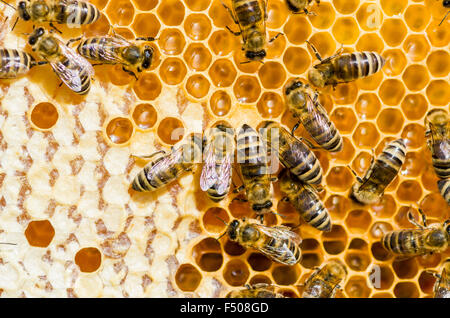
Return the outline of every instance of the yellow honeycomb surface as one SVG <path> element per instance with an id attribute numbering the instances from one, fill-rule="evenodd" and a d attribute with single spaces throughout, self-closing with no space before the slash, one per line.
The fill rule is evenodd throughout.
<path id="1" fill-rule="evenodd" d="M 75 95 L 60 82 L 48 65 L 34 68 L 26 77 L 0 82 L 0 241 L 17 245 L 0 245 L 0 296 L 7 297 L 182 297 L 194 294 L 203 297 L 223 297 L 234 288 L 258 282 L 276 283 L 287 297 L 299 297 L 302 284 L 315 267 L 332 258 L 339 258 L 346 264 L 349 273 L 336 297 L 431 297 L 435 279 L 425 269 L 439 270 L 449 252 L 400 261 L 384 250 L 379 242 L 383 232 L 412 226 L 405 217 L 409 207 L 421 207 L 431 222 L 442 222 L 450 216 L 450 209 L 438 192 L 430 153 L 425 144 L 424 116 L 428 110 L 441 107 L 449 111 L 450 93 L 450 19 L 437 26 L 446 12 L 441 1 L 382 0 L 376 1 L 343 0 L 323 1 L 310 7 L 316 15 L 291 14 L 283 0 L 268 0 L 268 38 L 281 31 L 285 34 L 269 45 L 265 63 L 240 64 L 246 60 L 241 49 L 241 39 L 228 32 L 224 26 L 236 27 L 219 0 L 94 0 L 103 15 L 96 23 L 79 29 L 59 26 L 65 40 L 81 36 L 107 35 L 112 24 L 116 32 L 129 39 L 153 35 L 156 57 L 151 69 L 140 74 L 137 81 L 118 66 L 95 66 L 96 75 L 90 92 L 85 98 Z M 137 193 L 130 189 L 130 183 L 147 162 L 131 155 L 148 155 L 171 146 L 192 132 L 200 132 L 221 119 L 236 128 L 245 122 L 256 128 L 264 119 L 276 120 L 291 129 L 296 121 L 284 106 L 283 87 L 292 77 L 306 78 L 306 71 L 317 62 L 305 40 L 312 42 L 323 57 L 332 56 L 343 44 L 346 51 L 377 51 L 387 60 L 382 71 L 368 78 L 322 90 L 320 99 L 344 139 L 344 149 L 338 153 L 315 150 L 324 171 L 324 192 L 320 195 L 330 213 L 334 224 L 331 233 L 322 233 L 305 224 L 296 229 L 303 238 L 301 263 L 291 267 L 275 263 L 253 250 L 246 250 L 224 237 L 217 241 L 225 226 L 217 217 L 226 220 L 255 216 L 246 202 L 233 201 L 233 193 L 216 205 L 199 188 L 200 167 L 164 189 L 151 193 Z M 378 155 L 386 143 L 400 137 L 407 139 L 408 152 L 402 169 L 379 203 L 371 206 L 356 205 L 347 196 L 354 179 L 348 165 L 362 176 L 369 166 L 373 148 Z M 32 31 L 32 23 L 20 21 L 13 32 L 9 32 L 15 19 L 15 11 L 0 3 L 1 15 L 10 17 L 0 41 L 1 46 L 31 51 L 23 34 Z M 268 224 L 299 225 L 299 216 L 288 203 L 282 202 L 278 182 L 274 184 L 274 207 L 285 219 L 272 214 L 267 217 Z M 295 134 L 308 137 L 300 127 Z M 378 280 L 369 279 L 376 272 Z M 179 135 L 172 138 L 174 128 Z"/>

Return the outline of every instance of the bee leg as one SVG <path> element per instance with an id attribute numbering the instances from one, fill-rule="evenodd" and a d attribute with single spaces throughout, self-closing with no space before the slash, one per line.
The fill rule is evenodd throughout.
<path id="1" fill-rule="evenodd" d="M 242 191 L 242 189 L 243 191 L 245 187 L 246 186 L 242 185 L 238 187 L 233 190 L 233 193 L 238 193 Z"/>
<path id="2" fill-rule="evenodd" d="M 268 43 L 271 43 L 277 39 L 280 35 L 284 35 L 284 33 L 280 32 L 268 41 L 270 42 Z"/>
<path id="3" fill-rule="evenodd" d="M 241 35 L 241 31 L 237 32 L 233 31 L 227 26 L 226 25 L 226 29 L 231 33 L 236 36 L 240 36 Z"/>
<path id="4" fill-rule="evenodd" d="M 134 40 L 139 41 L 145 41 L 152 42 L 158 40 L 159 40 L 159 38 L 149 37 L 139 37 Z"/>
<path id="5" fill-rule="evenodd" d="M 134 76 L 134 77 L 137 81 L 138 79 L 135 73 L 129 70 L 128 70 L 124 67 L 123 66 L 122 70 L 132 76 Z"/>
<path id="6" fill-rule="evenodd" d="M 264 214 L 258 214 L 260 215 L 256 215 L 258 216 L 256 217 L 260 219 L 260 223 L 263 224 L 264 224 Z"/>
<path id="7" fill-rule="evenodd" d="M 433 270 L 428 270 L 430 269 L 426 270 L 425 271 L 425 272 L 431 275 L 437 279 L 439 280 L 441 279 L 441 275 L 435 271 Z"/>
<path id="8" fill-rule="evenodd" d="M 407 217 L 409 222 L 417 227 L 421 229 L 425 229 L 424 228 L 422 225 L 418 224 L 418 223 L 411 211 L 411 206 L 407 213 Z"/>
<path id="9" fill-rule="evenodd" d="M 296 130 L 297 130 L 300 124 L 300 122 L 297 122 L 293 128 L 291 132 L 291 134 L 293 137 Z"/>
<path id="10" fill-rule="evenodd" d="M 159 154 L 165 154 L 167 153 L 163 150 L 158 150 L 160 151 L 154 152 L 154 153 L 150 155 L 143 156 L 131 155 L 134 157 L 142 159 L 149 159 Z"/>
<path id="11" fill-rule="evenodd" d="M 429 226 L 427 224 L 427 220 L 426 216 L 424 212 L 420 207 L 418 210 L 420 215 L 421 215 L 422 220 L 424 228 L 425 227 Z"/>
<path id="12" fill-rule="evenodd" d="M 310 11 L 308 11 L 305 7 L 304 12 L 306 15 L 316 16 L 318 15 L 314 12 Z"/>
<path id="13" fill-rule="evenodd" d="M 230 8 L 221 0 L 222 5 L 228 12 L 233 20 L 235 24 L 239 24 L 238 20 L 237 19 Z"/>
<path id="14" fill-rule="evenodd" d="M 49 25 L 50 27 L 59 33 L 62 34 L 62 32 L 54 26 L 52 22 L 50 22 Z"/>
<path id="15" fill-rule="evenodd" d="M 68 45 L 74 42 L 76 42 L 82 39 L 83 37 L 84 36 L 80 36 L 80 37 L 68 40 L 66 44 L 66 46 L 70 46 Z"/>
<path id="16" fill-rule="evenodd" d="M 321 56 L 317 49 L 316 49 L 314 45 L 313 45 L 307 40 L 306 39 L 306 43 L 310 46 L 318 60 L 322 62 L 320 63 L 323 63 L 322 57 Z"/>
<path id="17" fill-rule="evenodd" d="M 447 17 L 450 12 L 449 10 L 441 21 L 438 26 L 439 26 L 445 21 Z"/>
<path id="18" fill-rule="evenodd" d="M 332 292 L 330 296 L 330 298 L 335 298 L 337 290 L 342 290 L 342 287 L 340 285 L 336 285 Z"/>
<path id="19" fill-rule="evenodd" d="M 264 2 L 264 9 L 263 7 L 264 11 L 264 20 L 266 21 L 268 19 L 267 8 L 267 0 L 263 0 Z"/>
<path id="20" fill-rule="evenodd" d="M 350 165 L 347 165 L 348 168 L 352 173 L 355 177 L 356 179 L 359 183 L 363 183 L 365 181 L 360 177 L 358 176 L 356 172 L 352 169 Z"/>
<path id="21" fill-rule="evenodd" d="M 282 198 L 281 197 L 280 201 L 285 202 L 289 202 L 289 198 L 286 196 Z"/>

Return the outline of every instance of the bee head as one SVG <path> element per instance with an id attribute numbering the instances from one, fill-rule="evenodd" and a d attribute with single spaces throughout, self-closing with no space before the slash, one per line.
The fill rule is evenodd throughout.
<path id="1" fill-rule="evenodd" d="M 450 8 L 450 0 L 444 0 L 443 2 L 443 6 L 447 8 Z"/>
<path id="2" fill-rule="evenodd" d="M 144 69 L 148 69 L 151 65 L 153 55 L 154 51 L 152 47 L 150 46 L 145 46 L 144 53 L 144 58 L 142 64 L 142 68 Z"/>
<path id="3" fill-rule="evenodd" d="M 319 70 L 315 68 L 311 68 L 308 73 L 308 79 L 314 86 L 319 87 L 324 87 L 326 83 L 326 80 L 324 74 Z"/>
<path id="4" fill-rule="evenodd" d="M 25 1 L 20 1 L 18 4 L 17 11 L 18 9 L 18 14 L 22 20 L 23 19 L 25 21 L 29 21 L 31 18 L 30 14 L 28 13 L 28 9 L 27 2 Z"/>
<path id="5" fill-rule="evenodd" d="M 45 30 L 41 27 L 36 29 L 35 29 L 28 39 L 28 43 L 32 46 L 36 44 L 39 38 L 45 34 Z"/>
<path id="6" fill-rule="evenodd" d="M 239 220 L 234 220 L 229 224 L 227 232 L 230 239 L 234 241 L 235 240 L 237 239 L 238 229 L 240 225 L 240 224 Z"/>
<path id="7" fill-rule="evenodd" d="M 444 246 L 447 242 L 447 240 L 448 232 L 445 232 L 440 229 L 436 229 L 432 231 L 431 231 L 429 235 L 427 236 L 426 241 L 427 245 L 431 247 L 440 247 Z"/>

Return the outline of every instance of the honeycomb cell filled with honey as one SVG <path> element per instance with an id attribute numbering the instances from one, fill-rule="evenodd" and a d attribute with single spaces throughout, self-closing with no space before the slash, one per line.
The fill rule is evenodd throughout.
<path id="1" fill-rule="evenodd" d="M 450 251 L 403 260 L 384 249 L 380 241 L 385 232 L 413 227 L 406 216 L 411 206 L 417 220 L 421 208 L 431 223 L 441 223 L 450 217 L 450 208 L 440 194 L 425 137 L 424 117 L 432 108 L 449 110 L 450 94 L 450 18 L 440 23 L 447 11 L 440 1 L 387 1 L 330 0 L 312 4 L 308 14 L 292 14 L 284 0 L 267 0 L 267 40 L 281 34 L 267 45 L 267 55 L 263 62 L 249 61 L 242 49 L 242 37 L 233 35 L 226 27 L 237 33 L 238 28 L 220 0 L 91 0 L 101 12 L 101 19 L 77 29 L 61 26 L 63 42 L 80 36 L 93 37 L 115 33 L 129 40 L 153 37 L 155 41 L 143 41 L 155 50 L 152 65 L 133 76 L 123 70 L 122 65 L 96 65 L 91 90 L 87 96 L 78 96 L 59 83 L 49 64 L 34 68 L 24 77 L 0 82 L 0 241 L 17 244 L 1 251 L 0 272 L 27 278 L 23 285 L 0 279 L 0 297 L 224 297 L 231 291 L 249 284 L 264 283 L 277 285 L 286 297 L 300 297 L 301 285 L 315 269 L 331 259 L 340 259 L 349 272 L 336 296 L 349 298 L 432 297 L 435 278 L 429 271 L 439 271 Z M 192 133 L 200 133 L 221 121 L 235 128 L 245 123 L 257 129 L 265 119 L 277 121 L 290 131 L 298 121 L 286 106 L 285 91 L 288 81 L 298 77 L 306 83 L 309 69 L 320 62 L 307 41 L 315 47 L 323 60 L 340 52 L 371 51 L 379 53 L 385 60 L 384 68 L 373 76 L 319 90 L 319 100 L 343 138 L 343 150 L 333 153 L 313 148 L 323 170 L 323 191 L 319 194 L 332 219 L 331 231 L 322 233 L 303 222 L 290 203 L 283 202 L 279 182 L 274 182 L 273 210 L 279 213 L 266 216 L 266 224 L 292 226 L 301 237 L 302 260 L 294 266 L 281 265 L 254 249 L 246 249 L 224 235 L 227 225 L 235 218 L 255 218 L 255 213 L 244 199 L 245 193 L 231 194 L 218 203 L 211 201 L 199 186 L 201 164 L 166 187 L 149 193 L 135 191 L 129 185 L 149 161 L 168 153 Z M 362 206 L 349 199 L 349 191 L 356 179 L 352 171 L 362 178 L 373 160 L 391 140 L 403 138 L 407 146 L 405 163 L 378 203 Z M 8 16 L 6 32 L 0 32 L 0 45 L 32 53 L 24 34 L 32 31 L 32 22 L 19 20 L 16 31 L 9 32 L 17 14 L 0 2 L 0 21 Z M 310 136 L 301 125 L 294 135 L 309 140 Z M 242 182 L 233 169 L 233 182 L 238 187 Z M 373 272 L 379 276 L 375 282 L 368 279 Z"/>

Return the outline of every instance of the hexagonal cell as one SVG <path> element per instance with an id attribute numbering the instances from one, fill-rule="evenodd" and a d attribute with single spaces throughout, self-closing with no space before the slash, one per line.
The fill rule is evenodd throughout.
<path id="1" fill-rule="evenodd" d="M 450 85 L 447 81 L 443 80 L 432 80 L 426 89 L 426 93 L 429 100 L 432 105 L 438 106 L 442 106 L 447 105 L 450 101 Z"/>
<path id="2" fill-rule="evenodd" d="M 189 94 L 194 97 L 199 99 L 204 97 L 208 94 L 210 86 L 210 84 L 207 78 L 200 74 L 190 76 L 186 82 L 186 89 Z"/>
<path id="3" fill-rule="evenodd" d="M 160 67 L 159 71 L 161 79 L 167 84 L 172 85 L 176 85 L 182 82 L 187 72 L 186 66 L 181 59 L 175 58 L 171 58 L 169 57 L 164 60 Z"/>
<path id="4" fill-rule="evenodd" d="M 255 213 L 251 208 L 249 203 L 247 202 L 242 202 L 239 200 L 232 200 L 228 207 L 229 210 L 232 216 L 239 219 L 245 218 L 243 217 L 249 218 L 254 217 Z M 244 194 L 240 194 L 236 197 L 239 198 L 244 198 Z"/>
<path id="5" fill-rule="evenodd" d="M 396 79 L 388 79 L 383 82 L 379 90 L 379 95 L 382 101 L 386 104 L 390 106 L 395 106 L 399 104 L 405 94 L 405 88 L 403 84 L 400 80 Z"/>
<path id="6" fill-rule="evenodd" d="M 350 268 L 355 271 L 365 271 L 369 265 L 371 261 L 370 257 L 371 256 L 366 253 L 362 252 L 347 252 L 345 256 L 345 261 L 346 263 L 349 267 Z"/>
<path id="7" fill-rule="evenodd" d="M 217 116 L 224 116 L 228 114 L 231 108 L 231 99 L 229 95 L 224 91 L 218 90 L 219 91 L 215 91 L 211 97 L 210 102 L 210 107 L 212 112 Z"/>
<path id="8" fill-rule="evenodd" d="M 398 75 L 402 73 L 407 63 L 407 60 L 405 55 L 401 50 L 397 49 L 390 49 L 392 50 L 387 50 L 382 54 L 385 60 L 385 67 L 384 65 L 383 70 L 387 75 L 391 76 L 394 76 Z"/>
<path id="9" fill-rule="evenodd" d="M 269 59 L 275 59 L 282 56 L 286 49 L 286 45 L 287 41 L 285 36 L 278 36 L 277 39 L 271 42 L 270 41 L 268 42 L 266 47 L 267 53 L 266 58 Z M 276 37 L 279 33 L 280 32 L 270 31 L 268 33 L 268 38 L 271 39 Z M 239 53 L 243 53 L 242 49 Z M 246 64 L 244 64 L 240 66 L 244 66 Z M 258 63 L 253 63 L 256 64 Z"/>
<path id="10" fill-rule="evenodd" d="M 360 119 L 374 119 L 377 115 L 381 107 L 381 104 L 376 94 L 372 93 L 364 93 L 359 96 L 357 102 L 356 100 L 355 109 L 357 114 Z"/>
<path id="11" fill-rule="evenodd" d="M 159 124 L 157 131 L 157 133 L 162 142 L 173 145 L 180 141 L 183 137 L 185 131 L 183 123 L 178 119 L 173 117 L 165 117 Z"/>
<path id="12" fill-rule="evenodd" d="M 245 284 L 249 276 L 249 271 L 247 265 L 242 261 L 238 259 L 235 259 L 228 262 L 225 267 L 223 271 L 223 276 L 225 280 L 229 285 L 234 286 L 241 286 Z"/>
<path id="13" fill-rule="evenodd" d="M 361 122 L 357 127 L 355 131 L 352 136 L 354 144 L 358 147 L 371 149 L 375 147 L 380 137 L 378 130 L 374 124 L 370 122 Z"/>
<path id="14" fill-rule="evenodd" d="M 138 98 L 142 100 L 154 100 L 160 95 L 162 87 L 160 82 L 158 76 L 152 73 L 145 73 L 140 76 L 136 82 L 133 88 Z"/>
<path id="15" fill-rule="evenodd" d="M 366 33 L 368 34 L 363 34 L 359 39 L 356 45 L 356 50 L 359 51 L 368 51 L 377 52 L 381 54 L 384 48 L 384 44 L 382 38 L 380 38 L 378 34 L 374 33 Z"/>
<path id="16" fill-rule="evenodd" d="M 102 76 L 107 75 L 112 84 L 119 86 L 129 85 L 131 83 L 135 80 L 134 76 L 128 73 L 123 70 L 123 66 L 120 64 L 116 64 L 118 65 L 110 65 L 106 71 L 102 74 L 99 76 Z M 97 73 L 95 74 L 99 74 L 99 68 L 96 69 Z"/>
<path id="17" fill-rule="evenodd" d="M 402 228 L 415 228 L 415 226 L 408 221 L 407 214 L 408 212 L 411 208 L 411 211 L 416 220 L 419 220 L 420 218 L 419 214 L 416 208 L 411 207 L 407 206 L 402 206 L 395 215 L 394 220 L 399 227 Z"/>
<path id="18" fill-rule="evenodd" d="M 31 221 L 28 225 L 25 231 L 25 235 L 28 242 L 30 246 L 46 248 L 50 244 L 55 234 L 55 230 L 49 220 L 42 220 L 40 221 Z"/>
<path id="19" fill-rule="evenodd" d="M 94 5 L 100 10 L 103 10 L 107 4 L 108 2 L 108 0 L 91 0 L 90 2 Z"/>
<path id="20" fill-rule="evenodd" d="M 346 212 L 350 209 L 351 205 L 351 203 L 349 199 L 343 196 L 339 195 L 333 194 L 325 201 L 325 206 L 330 213 L 331 217 L 334 218 L 339 219 L 343 219 L 346 214 Z"/>
<path id="21" fill-rule="evenodd" d="M 375 280 L 371 281 L 372 287 L 376 289 L 380 289 L 382 290 L 389 289 L 392 285 L 394 281 L 394 275 L 392 271 L 388 266 L 384 265 L 373 265 L 370 276 L 371 275 L 375 274 Z M 378 279 L 376 278 L 379 277 Z"/>
<path id="22" fill-rule="evenodd" d="M 155 124 L 157 120 L 157 112 L 153 106 L 153 105 L 146 103 L 142 103 L 144 104 L 140 104 L 136 105 L 132 113 L 132 117 L 134 122 L 138 129 L 145 130 L 152 128 Z"/>
<path id="23" fill-rule="evenodd" d="M 359 34 L 359 30 L 358 25 L 353 17 L 341 17 L 336 20 L 333 26 L 332 31 L 335 39 L 338 43 L 350 45 L 355 43 L 358 38 Z"/>
<path id="24" fill-rule="evenodd" d="M 407 55 L 411 60 L 415 62 L 422 61 L 428 54 L 430 50 L 430 46 L 425 36 L 420 34 L 421 35 L 412 35 L 408 36 L 403 45 L 404 50 Z"/>
<path id="25" fill-rule="evenodd" d="M 328 174 L 326 178 L 327 186 L 331 189 L 335 190 L 336 191 L 344 191 L 344 190 L 349 188 L 353 182 L 353 176 L 349 169 L 346 167 L 340 166 L 336 166 L 331 169 Z"/>
<path id="26" fill-rule="evenodd" d="M 397 277 L 401 279 L 409 279 L 413 278 L 417 275 L 418 271 L 418 266 L 417 262 L 415 258 L 410 258 L 408 259 L 395 259 L 392 265 L 392 266 Z"/>
<path id="27" fill-rule="evenodd" d="M 267 27 L 271 29 L 277 29 L 281 27 L 286 20 L 289 14 L 289 11 L 284 1 L 280 0 L 275 0 L 267 3 L 267 13 L 268 19 L 267 17 L 266 23 Z"/>
<path id="28" fill-rule="evenodd" d="M 293 74 L 302 74 L 307 70 L 311 63 L 311 59 L 307 51 L 300 47 L 289 47 L 284 54 L 283 61 L 288 71 Z"/>
<path id="29" fill-rule="evenodd" d="M 208 42 L 209 46 L 213 53 L 219 56 L 225 56 L 232 52 L 239 42 L 237 38 L 227 31 L 220 30 L 214 32 L 210 37 Z"/>
<path id="30" fill-rule="evenodd" d="M 323 260 L 320 253 L 303 253 L 302 256 L 302 258 L 300 262 L 301 265 L 306 268 L 312 269 L 321 265 L 323 261 Z"/>
<path id="31" fill-rule="evenodd" d="M 380 239 L 384 236 L 383 235 L 393 230 L 393 228 L 389 223 L 383 222 L 376 222 L 371 226 L 370 233 L 371 237 L 372 237 L 375 239 Z"/>
<path id="32" fill-rule="evenodd" d="M 396 192 L 399 199 L 405 201 L 417 202 L 420 198 L 422 195 L 422 189 L 420 185 L 417 181 L 413 180 L 406 180 L 401 183 Z"/>
<path id="33" fill-rule="evenodd" d="M 358 10 L 356 15 L 358 23 L 363 30 L 368 31 L 378 30 L 380 26 L 383 21 L 383 15 L 381 11 L 377 5 L 373 3 L 363 3 Z"/>
<path id="34" fill-rule="evenodd" d="M 269 258 L 264 255 L 260 253 L 254 253 L 250 254 L 247 260 L 249 264 L 254 271 L 264 271 L 268 270 L 271 266 L 272 262 Z"/>
<path id="35" fill-rule="evenodd" d="M 409 90 L 414 91 L 418 91 L 423 89 L 428 83 L 430 79 L 429 74 L 425 66 L 421 65 L 410 65 L 404 72 L 402 77 L 405 84 Z"/>
<path id="36" fill-rule="evenodd" d="M 237 99 L 240 103 L 252 103 L 256 102 L 261 92 L 261 89 L 257 77 L 244 75 L 238 78 L 233 86 L 233 90 L 235 95 Z"/>
<path id="37" fill-rule="evenodd" d="M 349 250 L 354 250 L 365 251 L 367 250 L 368 246 L 367 242 L 363 239 L 359 238 L 353 238 L 348 247 Z"/>
<path id="38" fill-rule="evenodd" d="M 284 110 L 284 102 L 281 96 L 274 92 L 264 92 L 258 101 L 257 106 L 258 111 L 261 116 L 265 118 L 275 118 L 281 115 Z"/>
<path id="39" fill-rule="evenodd" d="M 381 27 L 380 32 L 382 36 L 385 41 L 389 46 L 394 47 L 400 45 L 407 33 L 407 29 L 404 23 L 401 19 L 386 19 Z"/>
<path id="40" fill-rule="evenodd" d="M 435 171 L 431 164 L 427 164 L 425 167 L 421 177 L 421 182 L 425 189 L 429 191 L 439 192 L 437 185 L 438 180 L 439 180 L 437 176 L 436 175 Z"/>
<path id="41" fill-rule="evenodd" d="M 301 15 L 290 15 L 289 20 L 285 23 L 283 32 L 291 43 L 296 45 L 304 43 L 309 37 L 311 33 L 312 29 L 310 24 L 308 20 L 305 16 Z"/>
<path id="42" fill-rule="evenodd" d="M 352 165 L 353 170 L 361 176 L 365 174 L 369 167 L 372 159 L 372 155 L 368 152 L 362 151 L 363 152 L 359 152 L 355 159 L 353 160 Z"/>
<path id="43" fill-rule="evenodd" d="M 403 11 L 407 6 L 409 1 L 405 0 L 398 0 L 394 1 L 390 0 L 381 0 L 381 4 L 383 11 L 387 14 L 385 15 L 392 16 L 397 15 L 403 12 Z"/>
<path id="44" fill-rule="evenodd" d="M 220 244 L 216 239 L 209 237 L 204 239 L 195 245 L 192 250 L 192 255 L 196 263 L 200 268 L 202 270 L 206 272 L 214 272 L 220 269 L 221 265 L 222 267 L 223 259 L 222 252 Z"/>
<path id="45" fill-rule="evenodd" d="M 213 83 L 217 87 L 226 87 L 231 86 L 235 79 L 237 73 L 233 65 L 229 60 L 225 59 L 220 59 L 215 61 L 209 70 L 209 76 Z"/>
<path id="46" fill-rule="evenodd" d="M 78 251 L 75 256 L 74 261 L 78 266 L 81 272 L 87 273 L 91 273 L 97 271 L 101 264 L 102 260 L 102 254 L 97 248 L 93 247 L 86 247 L 88 248 L 83 248 Z"/>
<path id="47" fill-rule="evenodd" d="M 213 0 L 211 4 L 208 12 L 208 16 L 210 17 L 214 17 L 215 18 L 211 20 L 215 26 L 219 28 L 223 28 L 227 26 L 233 27 L 234 23 L 229 13 L 223 6 L 220 0 Z"/>
<path id="48" fill-rule="evenodd" d="M 184 23 L 184 27 L 187 36 L 196 41 L 201 41 L 206 39 L 209 35 L 211 31 L 212 26 L 210 20 L 206 15 L 202 14 L 190 14 L 186 19 Z"/>
<path id="49" fill-rule="evenodd" d="M 428 108 L 428 102 L 422 94 L 407 94 L 404 98 L 401 104 L 401 107 L 407 119 L 412 120 L 417 120 L 422 118 L 425 114 Z"/>
<path id="50" fill-rule="evenodd" d="M 396 210 L 396 202 L 394 198 L 390 195 L 388 194 L 384 194 L 378 203 L 371 205 L 371 208 L 375 217 L 384 218 L 388 218 L 392 217 Z"/>
<path id="51" fill-rule="evenodd" d="M 437 50 L 428 55 L 427 62 L 426 60 L 428 69 L 433 76 L 436 77 L 442 77 L 447 76 L 450 71 L 450 54 L 444 50 Z"/>
<path id="52" fill-rule="evenodd" d="M 136 15 L 132 27 L 137 37 L 157 37 L 158 34 L 161 27 L 161 25 L 158 19 L 154 14 L 148 13 L 141 13 Z"/>
<path id="53" fill-rule="evenodd" d="M 307 239 L 303 239 L 300 245 L 302 251 L 309 251 L 318 249 L 320 246 L 319 242 L 316 239 L 312 238 L 305 238 Z"/>
<path id="54" fill-rule="evenodd" d="M 367 285 L 366 278 L 362 276 L 352 276 L 347 282 L 345 286 L 345 291 L 347 295 L 351 298 L 368 298 L 371 292 L 370 288 Z"/>
<path id="55" fill-rule="evenodd" d="M 284 83 L 286 79 L 286 73 L 283 66 L 279 63 L 275 62 L 267 62 L 260 68 L 258 72 L 261 83 L 265 88 L 270 89 L 275 89 L 281 87 Z"/>
<path id="56" fill-rule="evenodd" d="M 349 14 L 354 12 L 358 8 L 360 1 L 358 0 L 333 0 L 334 8 L 335 6 L 336 10 L 342 14 Z"/>
<path id="57" fill-rule="evenodd" d="M 234 256 L 238 256 L 243 254 L 244 252 L 245 254 L 246 249 L 239 244 L 230 240 L 227 240 L 224 246 L 224 251 L 229 255 Z"/>
<path id="58" fill-rule="evenodd" d="M 386 261 L 393 257 L 393 255 L 388 251 L 384 248 L 380 242 L 377 242 L 373 243 L 371 248 L 371 252 L 374 258 L 379 261 Z"/>
<path id="59" fill-rule="evenodd" d="M 128 118 L 118 117 L 111 120 L 108 124 L 106 128 L 106 134 L 111 142 L 118 144 L 123 144 L 129 141 L 134 131 L 134 127 L 131 121 Z"/>
<path id="60" fill-rule="evenodd" d="M 420 206 L 424 212 L 428 217 L 439 219 L 441 220 L 446 218 L 449 214 L 450 210 L 449 206 L 445 204 L 445 199 L 438 193 L 429 193 L 424 197 L 420 203 Z"/>
<path id="61" fill-rule="evenodd" d="M 34 106 L 31 112 L 30 117 L 31 122 L 38 128 L 42 130 L 46 130 L 52 128 L 56 123 L 59 117 L 57 108 L 52 104 L 47 102 L 43 102 L 38 104 Z"/>
<path id="62" fill-rule="evenodd" d="M 328 254 L 335 255 L 339 254 L 344 251 L 347 243 L 347 234 L 344 228 L 339 225 L 333 224 L 330 232 L 323 232 L 322 235 L 323 245 L 325 250 Z"/>
<path id="63" fill-rule="evenodd" d="M 436 281 L 436 278 L 430 273 L 426 271 L 422 271 L 422 272 L 419 277 L 418 281 L 421 291 L 428 294 L 432 294 L 434 290 L 434 285 Z"/>
<path id="64" fill-rule="evenodd" d="M 128 0 L 119 0 L 112 5 L 111 3 L 107 8 L 106 13 L 111 22 L 112 25 L 117 25 L 124 26 L 129 25 L 132 21 L 134 16 L 135 10 L 133 4 Z"/>
<path id="65" fill-rule="evenodd" d="M 419 32 L 423 31 L 428 24 L 430 20 L 431 16 L 426 6 L 420 5 L 410 5 L 407 9 L 404 15 L 405 20 L 409 28 L 414 32 Z"/>
<path id="66" fill-rule="evenodd" d="M 227 212 L 225 209 L 218 207 L 212 207 L 207 210 L 204 214 L 202 219 L 204 228 L 209 232 L 217 233 L 222 232 L 225 230 L 226 226 L 222 221 L 227 222 L 229 221 L 229 217 Z"/>
<path id="67" fill-rule="evenodd" d="M 416 152 L 408 152 L 406 155 L 405 161 L 403 165 L 401 170 L 401 174 L 405 176 L 416 177 L 420 175 L 425 166 L 425 161 L 423 155 Z"/>
<path id="68" fill-rule="evenodd" d="M 138 9 L 142 11 L 149 11 L 156 7 L 157 3 L 158 5 L 158 0 L 133 0 L 133 1 Z"/>
<path id="69" fill-rule="evenodd" d="M 334 159 L 335 160 L 347 163 L 348 162 L 352 159 L 355 153 L 355 150 L 353 146 L 351 141 L 346 137 L 343 137 L 343 145 L 342 150 L 338 152 L 330 153 L 330 157 Z M 326 172 L 326 170 L 323 171 Z"/>
<path id="70" fill-rule="evenodd" d="M 167 0 L 160 2 L 157 11 L 158 15 L 164 24 L 170 26 L 176 26 L 181 24 L 184 18 L 185 12 L 185 8 L 182 2 L 178 0 Z"/>
<path id="71" fill-rule="evenodd" d="M 419 256 L 416 258 L 421 267 L 426 268 L 436 268 L 441 262 L 441 254 L 437 253 L 433 253 L 435 254 L 428 254 Z"/>
<path id="72" fill-rule="evenodd" d="M 404 119 L 402 113 L 398 109 L 394 108 L 384 108 L 381 112 L 377 119 L 377 125 L 381 132 L 387 134 L 397 134 L 402 128 L 404 123 Z"/>
<path id="73" fill-rule="evenodd" d="M 185 0 L 184 2 L 186 3 L 187 7 L 193 11 L 202 11 L 206 9 L 210 5 L 210 1 L 206 0 Z"/>
<path id="74" fill-rule="evenodd" d="M 400 282 L 395 286 L 394 291 L 394 295 L 398 298 L 418 298 L 419 296 L 419 292 L 415 283 L 411 282 Z"/>
<path id="75" fill-rule="evenodd" d="M 110 23 L 107 18 L 106 15 L 102 14 L 98 20 L 94 23 L 83 26 L 82 29 L 85 37 L 100 36 L 108 33 L 110 29 Z"/>
<path id="76" fill-rule="evenodd" d="M 272 276 L 276 284 L 281 285 L 290 285 L 295 284 L 299 277 L 301 272 L 299 267 L 298 265 L 290 266 L 284 265 L 280 265 L 275 267 L 272 271 Z"/>
<path id="77" fill-rule="evenodd" d="M 202 275 L 197 268 L 190 264 L 182 264 L 178 269 L 175 276 L 175 280 L 177 285 L 182 291 L 191 292 L 195 291 L 199 285 L 202 279 Z"/>
<path id="78" fill-rule="evenodd" d="M 327 2 L 323 2 L 319 5 L 314 7 L 314 11 L 315 15 L 308 15 L 308 17 L 314 27 L 320 29 L 328 29 L 333 23 L 335 19 L 335 11 L 331 3 Z"/>
<path id="79" fill-rule="evenodd" d="M 408 149 L 411 148 L 417 148 L 422 147 L 425 143 L 425 130 L 423 126 L 413 123 L 406 126 L 405 127 L 402 132 L 401 137 L 406 140 L 406 145 Z"/>
<path id="80" fill-rule="evenodd" d="M 203 71 L 207 69 L 211 62 L 212 57 L 207 48 L 203 44 L 199 43 L 191 43 L 188 47 L 183 55 L 185 60 L 190 68 L 197 71 Z"/>
<path id="81" fill-rule="evenodd" d="M 176 55 L 181 54 L 185 46 L 186 42 L 184 36 L 178 29 L 172 28 L 167 28 L 169 29 L 164 29 L 159 37 L 159 46 L 163 52 L 167 55 Z"/>
<path id="82" fill-rule="evenodd" d="M 249 281 L 249 285 L 262 284 L 272 284 L 272 280 L 268 277 L 264 275 L 254 275 Z"/>
<path id="83" fill-rule="evenodd" d="M 428 38 L 433 46 L 438 47 L 443 47 L 448 45 L 450 38 L 450 32 L 448 28 L 449 23 L 447 19 L 441 26 L 438 26 L 439 22 L 430 23 L 426 31 Z"/>
<path id="84" fill-rule="evenodd" d="M 345 220 L 345 223 L 348 229 L 353 233 L 355 233 L 362 234 L 366 232 L 372 221 L 372 218 L 370 214 L 365 210 L 358 209 L 356 210 L 352 210 L 347 216 Z"/>
<path id="85" fill-rule="evenodd" d="M 357 120 L 352 108 L 348 107 L 339 107 L 335 109 L 334 110 L 330 117 L 330 119 L 335 125 L 338 130 L 341 134 L 345 134 L 350 133 L 354 130 L 355 126 L 356 126 Z"/>

